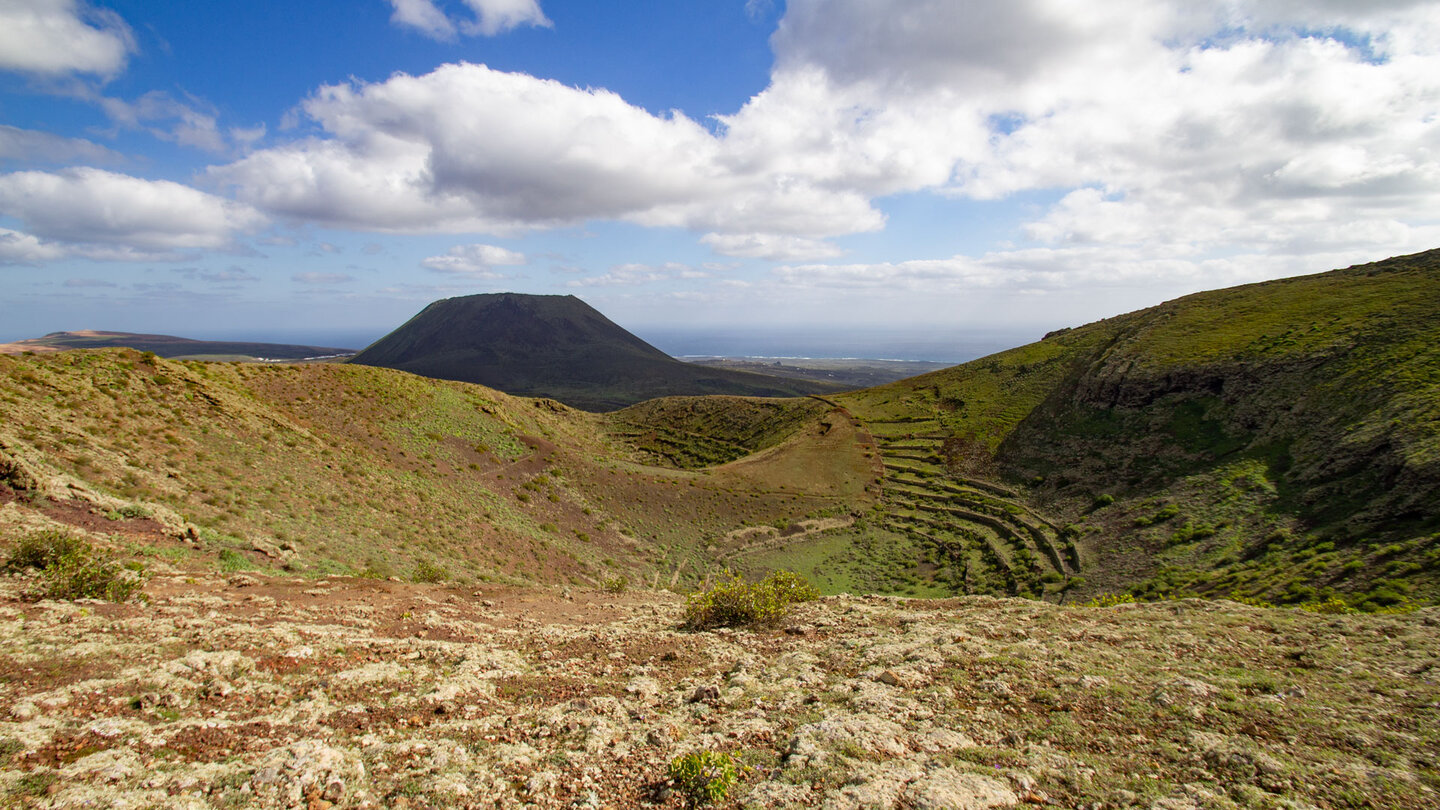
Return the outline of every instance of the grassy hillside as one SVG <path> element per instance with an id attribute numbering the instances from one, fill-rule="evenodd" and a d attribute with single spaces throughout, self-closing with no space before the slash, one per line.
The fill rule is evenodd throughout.
<path id="1" fill-rule="evenodd" d="M 100 331 L 55 332 L 42 337 L 0 345 L 0 353 L 17 354 L 27 352 L 44 352 L 104 348 L 128 348 L 151 352 L 170 359 L 297 360 L 317 358 L 329 359 L 354 354 L 352 349 L 258 342 L 216 341 L 202 341 L 166 335 Z"/>
<path id="2" fill-rule="evenodd" d="M 1015 586 L 1036 593 L 1036 580 L 1053 590 L 1070 586 L 1083 568 L 1084 591 L 1133 589 L 1144 595 L 1178 593 L 1231 594 L 1281 601 L 1309 601 L 1339 592 L 1374 606 L 1440 594 L 1440 250 L 1338 271 L 1188 296 L 1150 309 L 1047 336 L 1045 340 L 957 367 L 836 398 L 872 429 L 887 462 L 887 522 L 909 518 L 915 497 L 934 502 L 971 477 L 1002 484 L 1011 492 L 995 494 L 1016 510 L 1035 509 L 1050 516 L 1066 566 L 1024 558 Z M 934 548 L 975 522 L 948 520 Z M 1003 579 L 1015 575 L 1014 555 L 987 565 Z"/>
<path id="3" fill-rule="evenodd" d="M 1440 600 L 1440 251 L 1340 271 L 1189 296 L 1157 307 L 1049 335 L 1041 341 L 939 372 L 829 398 L 677 397 L 652 400 L 604 415 L 369 366 L 266 366 L 170 361 L 125 350 L 0 358 L 0 472 L 1 526 L 67 523 L 176 563 L 410 577 L 437 572 L 462 579 L 594 583 L 620 578 L 656 584 L 695 582 L 726 566 L 757 574 L 778 567 L 798 569 L 826 590 L 937 596 L 978 593 L 1072 600 L 1118 591 L 1145 598 L 1195 594 L 1287 603 L 1319 603 L 1336 597 L 1365 610 Z"/>
<path id="4" fill-rule="evenodd" d="M 399 372 L 353 365 L 266 366 L 172 361 L 119 349 L 0 359 L 0 496 L 7 535 L 54 520 L 128 543 L 132 552 L 166 557 L 173 564 L 406 577 L 437 571 L 459 579 L 594 583 L 615 577 L 684 582 L 709 570 L 708 544 L 741 526 L 795 521 L 848 508 L 847 493 L 833 488 L 777 485 L 770 479 L 645 466 L 642 452 L 607 435 L 600 418 L 548 400 L 524 400 L 472 385 L 431 380 Z"/>
<path id="5" fill-rule="evenodd" d="M 668 356 L 622 328 L 574 296 L 544 296 L 505 293 L 459 297 L 434 302 L 406 323 L 354 357 L 352 363 L 404 370 L 432 378 L 478 383 L 517 395 L 550 397 L 580 408 L 604 412 L 661 396 L 721 394 L 784 397 L 839 390 L 839 385 L 691 365 Z"/>

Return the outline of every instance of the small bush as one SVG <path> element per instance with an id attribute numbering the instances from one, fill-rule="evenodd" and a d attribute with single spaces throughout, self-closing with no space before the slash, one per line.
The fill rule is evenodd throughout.
<path id="1" fill-rule="evenodd" d="M 682 796 L 687 807 L 695 808 L 722 802 L 727 798 L 738 777 L 737 770 L 730 754 L 717 752 L 701 751 L 681 756 L 670 762 L 667 777 Z"/>
<path id="2" fill-rule="evenodd" d="M 422 560 L 417 562 L 412 573 L 412 581 L 418 583 L 437 583 L 447 580 L 449 576 L 448 569 L 426 560 Z"/>
<path id="3" fill-rule="evenodd" d="M 616 594 L 625 593 L 628 589 L 629 583 L 627 577 L 622 575 L 611 578 L 605 579 L 602 583 L 603 590 L 609 593 Z"/>
<path id="4" fill-rule="evenodd" d="M 226 548 L 219 551 L 217 557 L 220 570 L 227 573 L 250 570 L 257 567 L 249 557 L 238 551 Z"/>
<path id="5" fill-rule="evenodd" d="M 1093 509 L 1098 509 L 1113 504 L 1115 500 L 1113 495 L 1107 493 L 1097 496 L 1094 500 L 1092 506 Z"/>
<path id="6" fill-rule="evenodd" d="M 1134 596 L 1128 593 L 1117 594 L 1105 593 L 1093 598 L 1090 602 L 1086 603 L 1085 607 L 1102 608 L 1111 607 L 1124 604 L 1135 604 L 1137 601 Z"/>
<path id="7" fill-rule="evenodd" d="M 1322 614 L 1341 615 L 1359 613 L 1357 609 L 1351 606 L 1338 596 L 1332 596 L 1326 600 L 1299 605 L 1301 609 L 1310 612 Z"/>
<path id="8" fill-rule="evenodd" d="M 88 544 L 79 538 L 59 531 L 45 531 L 31 534 L 21 537 L 2 568 L 7 573 L 23 572 L 29 569 L 44 571 L 62 557 L 70 554 L 79 553 L 88 548 Z"/>
<path id="9" fill-rule="evenodd" d="M 787 612 L 791 604 L 817 599 L 820 593 L 800 575 L 786 571 L 777 571 L 759 583 L 748 583 L 736 573 L 728 573 L 728 579 L 717 583 L 708 590 L 692 594 L 687 601 L 684 626 L 689 629 L 699 630 L 720 627 L 760 626 L 777 624 Z"/>
<path id="10" fill-rule="evenodd" d="M 99 598 L 122 603 L 141 593 L 145 578 L 143 564 L 127 567 L 80 539 L 62 532 L 42 532 L 22 537 L 3 566 L 6 571 L 38 570 L 41 576 L 37 585 L 26 593 L 27 598 L 70 600 L 86 598 Z"/>

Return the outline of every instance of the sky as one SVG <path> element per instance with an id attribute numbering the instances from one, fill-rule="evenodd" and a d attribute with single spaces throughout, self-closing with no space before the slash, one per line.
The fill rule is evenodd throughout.
<path id="1" fill-rule="evenodd" d="M 76 329 L 156 332 L 202 338 L 328 337 L 363 346 L 438 298 L 496 291 L 577 295 L 626 328 L 704 353 L 705 342 L 677 338 L 769 333 L 823 355 L 825 335 L 876 336 L 875 356 L 908 340 L 1018 342 L 1197 291 L 1319 271 L 1440 247 L 1440 4 L 1426 0 L 783 0 L 356 0 L 160 2 L 153 0 L 0 0 L 0 341 Z"/>

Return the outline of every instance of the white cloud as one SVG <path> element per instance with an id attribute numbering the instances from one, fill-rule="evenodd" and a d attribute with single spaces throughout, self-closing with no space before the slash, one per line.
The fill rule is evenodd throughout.
<path id="1" fill-rule="evenodd" d="M 583 89 L 472 64 L 454 64 L 422 76 L 398 74 L 383 82 L 322 87 L 302 108 L 327 134 L 256 152 L 234 163 L 209 169 L 214 179 L 235 187 L 239 198 L 275 214 L 342 227 L 403 232 L 509 233 L 595 218 L 738 233 L 758 231 L 819 237 L 880 228 L 884 219 L 862 194 L 734 163 L 718 137 L 682 114 L 654 115 L 603 89 Z"/>
<path id="2" fill-rule="evenodd" d="M 71 0 L 6 0 L 0 7 L 0 69 L 50 76 L 84 73 L 107 77 L 118 73 L 124 68 L 127 57 L 135 48 L 133 37 L 126 23 L 114 12 Z"/>
<path id="3" fill-rule="evenodd" d="M 390 22 L 398 25 L 413 28 L 435 39 L 449 41 L 455 38 L 456 30 L 454 25 L 443 12 L 438 9 L 430 0 L 389 0 L 394 9 Z"/>
<path id="4" fill-rule="evenodd" d="M 355 281 L 354 277 L 347 274 L 318 272 L 300 272 L 292 275 L 292 281 L 314 285 L 335 285 L 349 283 Z"/>
<path id="5" fill-rule="evenodd" d="M 1237 254 L 1274 257 L 1260 266 L 1316 266 L 1297 257 L 1391 255 L 1425 247 L 1440 218 L 1440 7 L 1416 2 L 1257 2 L 1230 0 L 1167 7 L 1137 0 L 1117 0 L 1080 9 L 1056 0 L 983 0 L 962 5 L 933 0 L 878 4 L 855 0 L 794 0 L 773 40 L 778 65 L 770 87 L 727 121 L 729 144 L 817 184 L 864 190 L 869 196 L 923 189 L 979 199 L 1001 199 L 1020 192 L 1069 189 L 1058 203 L 1026 225 L 1026 236 L 1062 256 L 1086 245 L 1127 247 L 1104 274 L 1216 272 L 1215 257 Z M 850 268 L 853 276 L 893 277 L 895 267 Z"/>
<path id="6" fill-rule="evenodd" d="M 454 40 L 458 31 L 467 35 L 494 36 L 521 26 L 552 27 L 552 23 L 543 13 L 537 0 L 464 0 L 474 17 L 452 19 L 431 0 L 389 0 L 394 10 L 390 21 L 397 25 L 413 28 L 429 37 L 444 41 Z"/>
<path id="7" fill-rule="evenodd" d="M 215 153 L 223 153 L 229 149 L 226 139 L 219 129 L 215 111 L 206 103 L 191 96 L 182 102 L 164 91 L 150 91 L 133 102 L 96 95 L 92 97 L 114 124 L 122 128 L 143 130 L 161 139 Z M 265 133 L 263 125 L 257 130 L 231 129 L 243 145 L 248 145 Z"/>
<path id="8" fill-rule="evenodd" d="M 543 14 L 537 0 L 463 0 L 475 15 L 475 21 L 461 22 L 461 30 L 468 34 L 478 34 L 492 36 L 525 25 L 541 27 L 552 27 L 553 23 Z"/>
<path id="9" fill-rule="evenodd" d="M 31 254 L 31 261 L 63 255 L 79 255 L 91 258 L 128 260 L 140 257 L 172 257 L 179 251 L 229 248 L 236 233 L 260 227 L 266 219 L 252 208 L 169 181 L 151 181 L 92 168 L 71 168 L 56 173 L 29 171 L 0 175 L 0 213 L 20 221 L 26 232 L 10 239 L 11 251 L 23 250 Z"/>
<path id="10" fill-rule="evenodd" d="M 527 264 L 527 259 L 523 254 L 497 246 L 486 244 L 472 244 L 452 247 L 444 255 L 432 256 L 422 260 L 421 265 L 435 271 L 494 279 L 505 277 L 493 271 L 496 266 L 510 266 Z"/>
<path id="11" fill-rule="evenodd" d="M 792 236 L 760 233 L 740 234 L 728 234 L 710 233 L 701 238 L 701 243 L 707 245 L 717 254 L 745 258 L 758 258 L 782 261 L 810 261 L 838 257 L 844 252 L 832 244 L 823 241 Z"/>
<path id="12" fill-rule="evenodd" d="M 301 106 L 320 134 L 265 149 L 210 172 L 242 200 L 277 215 L 339 227 L 392 231 L 508 234 L 595 219 L 691 229 L 719 254 L 797 263 L 836 258 L 832 237 L 882 229 L 887 223 L 876 202 L 890 195 L 926 192 L 992 201 L 1038 190 L 1060 199 L 1022 226 L 1029 247 L 1062 253 L 1096 245 L 1122 246 L 1140 273 L 1181 261 L 1193 269 L 1224 255 L 1385 255 L 1420 246 L 1440 217 L 1440 6 L 1416 1 L 1207 0 L 1185 4 L 1124 0 L 1078 4 L 1067 0 L 894 0 L 791 0 L 772 40 L 776 61 L 768 88 L 709 128 L 677 112 L 653 114 L 604 89 L 582 88 L 471 64 L 445 65 L 426 75 L 323 87 Z M 473 3 L 478 20 L 508 20 L 500 6 Z M 404 13 L 420 21 L 425 11 L 416 4 Z"/>
<path id="13" fill-rule="evenodd" d="M 607 272 L 599 276 L 578 279 L 567 282 L 566 287 L 587 287 L 628 286 L 675 280 L 693 280 L 711 278 L 711 273 L 683 264 L 671 262 L 656 266 L 637 263 L 628 263 L 614 266 Z"/>
<path id="14" fill-rule="evenodd" d="M 7 125 L 0 124 L 0 160 L 12 160 L 28 162 L 61 163 L 75 161 L 112 163 L 121 160 L 121 156 L 109 149 L 85 139 L 64 137 L 45 132 L 23 129 Z"/>

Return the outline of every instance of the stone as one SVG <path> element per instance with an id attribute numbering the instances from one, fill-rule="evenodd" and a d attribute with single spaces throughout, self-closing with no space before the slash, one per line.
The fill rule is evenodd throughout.
<path id="1" fill-rule="evenodd" d="M 904 806 L 918 810 L 987 810 L 991 808 L 1014 806 L 1020 798 L 1006 785 L 990 777 L 962 772 L 953 768 L 943 768 L 930 773 L 910 784 L 906 789 L 902 798 Z"/>

